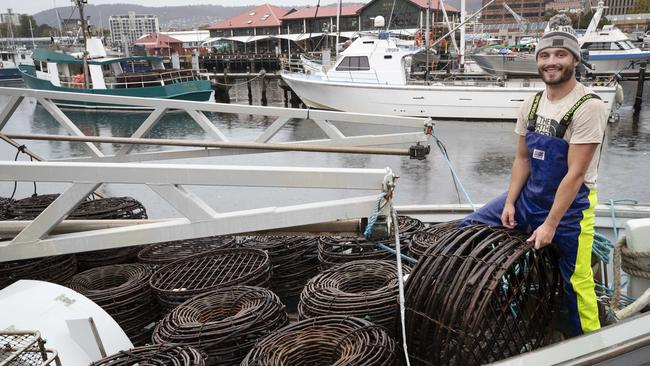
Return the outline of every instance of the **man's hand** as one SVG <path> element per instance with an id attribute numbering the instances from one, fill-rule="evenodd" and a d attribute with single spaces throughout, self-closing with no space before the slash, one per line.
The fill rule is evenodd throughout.
<path id="1" fill-rule="evenodd" d="M 509 203 L 505 203 L 501 216 L 501 221 L 503 226 L 510 229 L 513 229 L 517 224 L 515 220 L 515 208 L 513 204 Z"/>
<path id="2" fill-rule="evenodd" d="M 532 234 L 527 240 L 527 242 L 534 242 L 534 249 L 539 250 L 548 245 L 551 244 L 555 234 L 556 229 L 557 228 L 545 222 L 535 230 Z"/>

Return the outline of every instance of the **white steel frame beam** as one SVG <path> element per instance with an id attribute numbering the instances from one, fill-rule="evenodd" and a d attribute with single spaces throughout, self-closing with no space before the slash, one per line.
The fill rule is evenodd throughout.
<path id="1" fill-rule="evenodd" d="M 71 253 L 209 236 L 230 234 L 299 226 L 338 220 L 344 220 L 371 216 L 376 208 L 378 194 L 393 187 L 396 178 L 390 169 L 346 169 L 192 165 L 35 162 L 0 162 L 0 181 L 35 181 L 73 183 L 70 187 L 11 241 L 0 242 L 0 258 L 5 261 Z M 49 233 L 90 193 L 103 183 L 144 184 L 153 189 L 160 197 L 178 210 L 184 217 L 159 222 L 55 235 Z M 183 185 L 336 189 L 375 190 L 375 194 L 343 199 L 278 207 L 269 207 L 223 213 L 219 213 L 198 197 L 185 189 Z M 390 209 L 390 203 L 383 208 L 383 213 Z"/>
<path id="2" fill-rule="evenodd" d="M 132 134 L 131 138 L 141 138 L 150 132 L 166 113 L 173 110 L 186 112 L 206 134 L 210 139 L 218 141 L 229 141 L 226 135 L 213 123 L 206 116 L 203 112 L 260 115 L 277 119 L 258 136 L 252 139 L 255 142 L 267 143 L 292 119 L 312 120 L 327 135 L 329 139 L 283 142 L 279 144 L 316 144 L 324 146 L 371 146 L 397 144 L 428 144 L 428 139 L 424 132 L 432 123 L 429 119 L 326 111 L 225 104 L 206 102 L 127 97 L 61 92 L 16 88 L 0 88 L 0 95 L 8 95 L 11 101 L 0 114 L 0 132 L 24 96 L 36 98 L 53 117 L 58 122 L 73 135 L 84 136 L 69 118 L 54 104 L 53 100 L 124 105 L 142 108 L 148 108 L 152 110 L 140 127 Z M 104 155 L 94 143 L 87 142 L 83 144 L 90 157 L 76 157 L 72 159 L 57 159 L 61 161 L 145 161 L 266 152 L 265 150 L 231 149 L 221 148 L 177 150 L 128 154 L 133 150 L 133 145 L 124 145 L 113 155 Z M 383 134 L 379 135 L 347 136 L 334 125 L 333 121 L 360 124 L 400 126 L 419 129 L 417 132 Z"/>

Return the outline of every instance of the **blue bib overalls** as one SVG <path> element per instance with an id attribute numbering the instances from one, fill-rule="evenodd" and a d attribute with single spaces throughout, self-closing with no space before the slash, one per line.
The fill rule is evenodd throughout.
<path id="1" fill-rule="evenodd" d="M 596 191 L 590 189 L 583 183 L 571 205 L 557 227 L 553 241 L 560 253 L 559 265 L 564 284 L 565 300 L 569 315 L 570 325 L 573 335 L 596 330 L 600 328 L 591 262 L 591 256 L 594 231 L 594 208 L 597 203 Z M 529 115 L 528 130 L 525 140 L 530 158 L 530 175 L 515 204 L 515 219 L 518 230 L 532 232 L 544 222 L 553 204 L 556 192 L 562 180 L 568 171 L 568 158 L 569 143 L 562 138 L 576 109 L 587 100 L 598 97 L 593 94 L 587 94 L 577 102 L 554 129 L 551 136 L 536 132 L 537 110 L 542 93 L 536 95 Z M 478 222 L 489 225 L 501 226 L 501 216 L 507 195 L 507 191 L 464 219 L 460 226 Z"/>

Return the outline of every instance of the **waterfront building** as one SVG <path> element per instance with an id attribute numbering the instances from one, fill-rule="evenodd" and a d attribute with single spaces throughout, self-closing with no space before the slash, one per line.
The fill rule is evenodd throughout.
<path id="1" fill-rule="evenodd" d="M 559 12 L 563 11 L 573 13 L 578 13 L 584 10 L 585 6 L 589 6 L 589 2 L 584 0 L 557 0 L 551 1 L 546 3 L 545 7 L 547 11 L 551 10 Z"/>
<path id="2" fill-rule="evenodd" d="M 174 54 L 182 55 L 186 53 L 182 45 L 182 41 L 161 33 L 152 33 L 139 38 L 133 43 L 134 49 L 134 54 L 142 56 L 146 55 L 157 56 L 170 56 Z"/>
<path id="3" fill-rule="evenodd" d="M 500 24 L 517 23 L 512 15 L 503 5 L 505 3 L 516 13 L 530 23 L 539 22 L 543 22 L 547 1 L 543 0 L 497 0 L 482 11 L 481 22 L 485 24 Z M 483 0 L 482 5 L 484 6 L 491 0 Z"/>
<path id="4" fill-rule="evenodd" d="M 181 42 L 182 44 L 182 48 L 188 50 L 194 49 L 198 49 L 203 47 L 203 42 L 210 38 L 210 32 L 207 30 L 193 30 L 189 31 L 180 31 L 160 32 L 160 33 L 173 38 Z"/>
<path id="5" fill-rule="evenodd" d="M 630 10 L 634 7 L 639 0 L 605 0 L 605 5 L 606 7 L 604 11 L 604 15 L 623 15 L 628 14 Z"/>
<path id="6" fill-rule="evenodd" d="M 643 13 L 639 14 L 633 14 L 611 15 L 607 15 L 606 17 L 611 23 L 624 32 L 630 34 L 635 34 L 643 33 L 650 30 L 650 13 Z"/>
<path id="7" fill-rule="evenodd" d="M 144 35 L 155 33 L 159 33 L 160 29 L 159 21 L 157 16 L 135 14 L 135 12 L 129 12 L 128 15 L 114 15 L 109 17 L 109 25 L 111 36 L 112 44 L 125 44 L 130 45 L 136 40 Z"/>
<path id="8" fill-rule="evenodd" d="M 374 30 L 374 19 L 380 15 L 385 18 L 388 28 L 393 31 L 407 31 L 408 35 L 414 36 L 416 31 L 426 26 L 426 6 L 430 3 L 431 24 L 438 28 L 437 36 L 442 30 L 442 4 L 436 0 L 374 0 L 364 5 L 342 5 L 339 23 L 340 30 L 336 31 L 337 6 L 303 8 L 298 10 L 281 8 L 266 4 L 261 5 L 239 15 L 208 27 L 211 38 L 203 43 L 222 52 L 234 52 L 277 53 L 286 52 L 290 48 L 295 47 L 304 51 L 317 49 L 332 48 L 333 37 L 338 35 L 344 39 L 350 39 L 356 32 Z M 457 21 L 459 17 L 459 10 L 446 4 L 444 6 L 450 21 Z"/>

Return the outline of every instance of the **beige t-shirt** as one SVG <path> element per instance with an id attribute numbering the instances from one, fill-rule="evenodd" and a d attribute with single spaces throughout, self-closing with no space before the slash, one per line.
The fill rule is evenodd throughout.
<path id="1" fill-rule="evenodd" d="M 584 103 L 576 110 L 564 136 L 565 140 L 571 144 L 602 143 L 607 122 L 608 114 L 606 105 L 603 101 L 596 99 L 590 99 Z M 537 112 L 536 132 L 548 135 L 554 134 L 554 128 L 562 118 L 565 113 L 584 95 L 593 92 L 580 83 L 567 95 L 559 101 L 549 101 L 546 93 L 542 94 Z M 517 135 L 525 136 L 527 132 L 528 117 L 534 97 L 534 95 L 525 102 L 519 112 L 515 131 Z M 585 175 L 585 183 L 590 189 L 594 189 L 596 185 L 598 163 L 600 158 L 600 148 L 597 149 Z"/>

